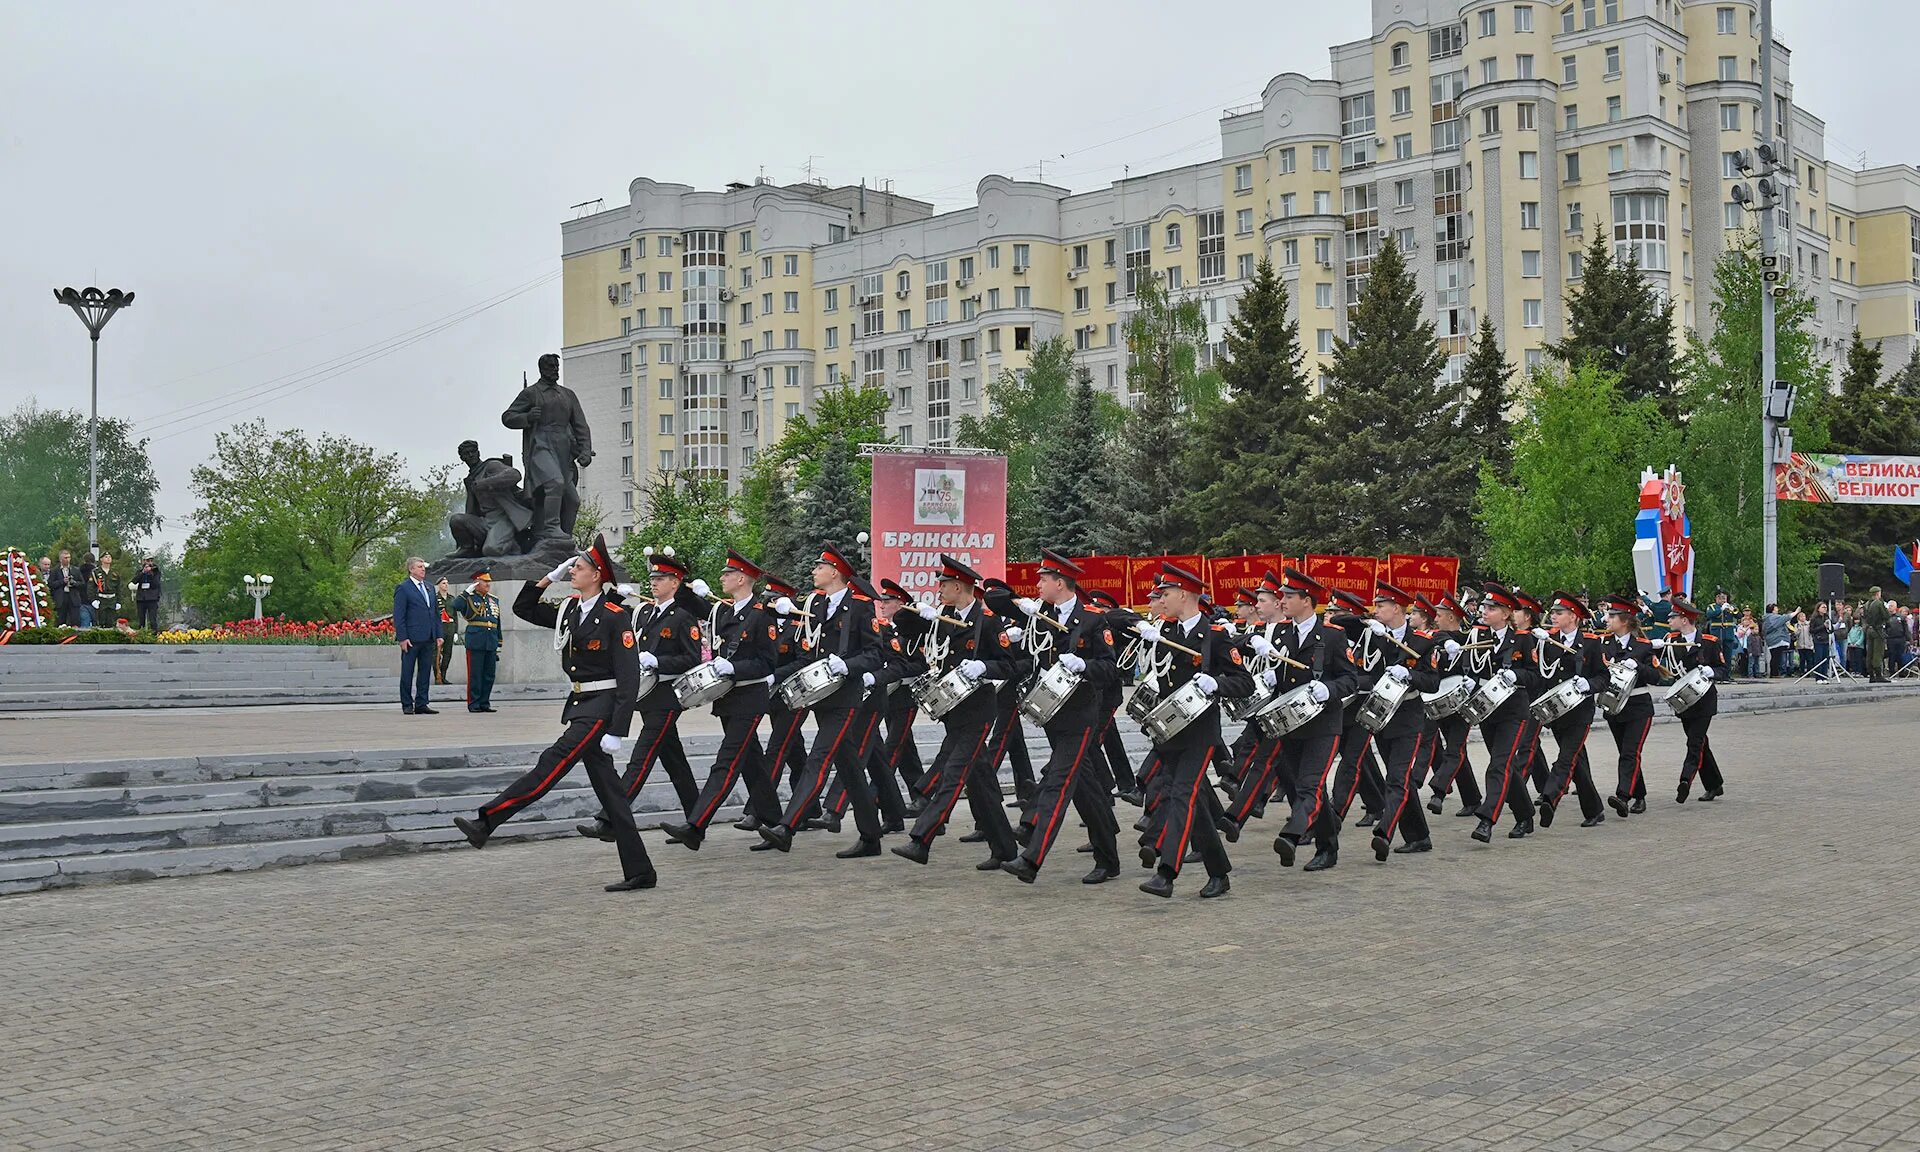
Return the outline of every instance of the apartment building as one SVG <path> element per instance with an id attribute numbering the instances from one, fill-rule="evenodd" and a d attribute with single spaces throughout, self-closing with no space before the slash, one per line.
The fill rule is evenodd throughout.
<path id="1" fill-rule="evenodd" d="M 1564 331 L 1564 302 L 1596 225 L 1673 301 L 1680 329 L 1710 324 L 1713 262 L 1737 232 L 1757 224 L 1733 199 L 1738 153 L 1756 147 L 1760 108 L 1758 11 L 1754 0 L 1372 0 L 1371 36 L 1332 48 L 1330 77 L 1275 76 L 1257 102 L 1222 114 L 1220 159 L 1135 176 L 1087 193 L 990 174 L 978 183 L 974 206 L 935 215 L 929 203 L 859 186 L 736 184 L 716 193 L 639 178 L 624 205 L 563 223 L 564 378 L 581 396 L 602 451 L 586 482 L 618 531 L 638 522 L 636 484 L 655 471 L 691 469 L 733 481 L 823 389 L 857 379 L 892 395 L 888 432 L 905 444 L 947 444 L 964 414 L 981 412 L 988 380 L 1024 366 L 1036 341 L 1068 338 L 1100 387 L 1126 398 L 1120 331 L 1141 276 L 1202 302 L 1216 344 L 1256 260 L 1269 256 L 1286 280 L 1313 379 L 1321 376 L 1377 253 L 1391 237 L 1408 258 L 1457 374 L 1481 314 L 1492 317 L 1510 360 L 1531 366 Z M 1793 104 L 1789 52 L 1776 44 L 1777 132 L 1793 162 L 1778 212 L 1780 252 L 1821 305 L 1817 335 L 1837 357 L 1856 326 L 1900 363 L 1920 331 L 1920 171 L 1906 165 L 1859 171 L 1826 161 L 1824 122 Z"/>

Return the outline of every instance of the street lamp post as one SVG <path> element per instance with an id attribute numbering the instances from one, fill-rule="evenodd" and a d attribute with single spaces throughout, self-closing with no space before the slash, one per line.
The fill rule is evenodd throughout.
<path id="1" fill-rule="evenodd" d="M 263 618 L 262 602 L 270 593 L 274 577 L 268 574 L 246 574 L 242 576 L 246 593 L 254 599 L 254 620 L 260 622 Z"/>
<path id="2" fill-rule="evenodd" d="M 89 484 L 87 509 L 89 550 L 97 555 L 99 550 L 97 509 L 98 437 L 98 354 L 100 332 L 117 311 L 132 304 L 136 294 L 116 289 L 102 290 L 90 286 L 80 291 L 70 287 L 54 291 L 56 301 L 72 308 L 90 333 L 92 374 L 89 428 Z"/>

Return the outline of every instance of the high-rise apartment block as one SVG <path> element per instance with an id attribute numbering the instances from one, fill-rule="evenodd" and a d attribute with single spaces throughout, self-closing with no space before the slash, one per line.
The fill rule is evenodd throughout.
<path id="1" fill-rule="evenodd" d="M 948 444 L 962 415 L 982 413 L 988 380 L 1024 366 L 1034 342 L 1064 336 L 1100 387 L 1126 398 L 1121 328 L 1141 276 L 1203 302 L 1212 354 L 1256 261 L 1268 256 L 1286 280 L 1312 378 L 1321 375 L 1378 251 L 1391 238 L 1407 257 L 1457 373 L 1480 315 L 1492 317 L 1510 361 L 1527 367 L 1564 334 L 1565 304 L 1596 226 L 1674 303 L 1678 327 L 1709 327 L 1714 260 L 1757 220 L 1733 200 L 1738 152 L 1755 149 L 1760 122 L 1758 6 L 1753 0 L 1372 0 L 1372 36 L 1332 49 L 1330 79 L 1277 75 L 1256 103 L 1222 114 L 1220 157 L 1083 192 L 991 175 L 979 181 L 975 206 L 935 215 L 930 204 L 873 188 L 757 183 L 710 192 L 638 178 L 626 204 L 563 223 L 564 378 L 581 396 L 602 452 L 587 481 L 616 531 L 633 527 L 646 475 L 690 469 L 733 482 L 821 390 L 857 381 L 889 392 L 888 432 L 904 444 Z M 1824 122 L 1793 104 L 1788 50 L 1775 45 L 1776 133 L 1791 161 L 1776 231 L 1783 264 L 1820 303 L 1817 333 L 1828 356 L 1840 356 L 1855 327 L 1901 364 L 1920 333 L 1920 170 L 1905 165 L 1860 170 L 1827 161 Z"/>

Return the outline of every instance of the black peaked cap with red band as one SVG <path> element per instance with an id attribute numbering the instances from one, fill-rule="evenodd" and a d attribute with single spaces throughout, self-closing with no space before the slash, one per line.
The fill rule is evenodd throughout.
<path id="1" fill-rule="evenodd" d="M 1160 574 L 1156 587 L 1178 589 L 1190 592 L 1197 596 L 1204 593 L 1204 583 L 1199 576 L 1174 563 L 1163 561 L 1160 567 Z"/>
<path id="2" fill-rule="evenodd" d="M 1041 552 L 1041 560 L 1038 567 L 1038 574 L 1051 575 L 1076 583 L 1084 573 L 1082 566 L 1055 550 L 1042 547 Z"/>
<path id="3" fill-rule="evenodd" d="M 657 550 L 648 556 L 650 574 L 666 575 L 685 580 L 689 571 L 687 564 L 677 557 Z"/>
<path id="4" fill-rule="evenodd" d="M 857 569 L 837 547 L 832 544 L 828 544 L 823 547 L 816 563 L 828 565 L 838 571 L 843 578 L 850 582 L 857 576 Z"/>
<path id="5" fill-rule="evenodd" d="M 1506 608 L 1510 610 L 1519 606 L 1514 594 L 1507 588 L 1497 583 L 1490 582 L 1483 585 L 1481 590 L 1483 601 L 1492 603 Z"/>
<path id="6" fill-rule="evenodd" d="M 901 603 L 912 603 L 913 597 L 900 585 L 891 579 L 884 579 L 879 582 L 879 588 L 884 599 L 897 601 Z"/>
<path id="7" fill-rule="evenodd" d="M 596 533 L 594 540 L 584 555 L 599 571 L 602 588 L 617 583 L 618 579 L 615 566 L 603 534 Z"/>
<path id="8" fill-rule="evenodd" d="M 1404 609 L 1414 606 L 1416 597 L 1400 588 L 1385 581 L 1376 581 L 1374 600 L 1376 604 L 1383 601 L 1393 603 Z"/>
<path id="9" fill-rule="evenodd" d="M 1588 614 L 1588 607 L 1582 598 L 1571 592 L 1563 590 L 1556 590 L 1550 596 L 1550 606 L 1556 608 L 1563 608 L 1569 610 L 1578 618 L 1584 619 Z"/>
<path id="10" fill-rule="evenodd" d="M 1353 613 L 1363 615 L 1369 607 L 1357 595 L 1345 590 L 1336 589 L 1329 592 L 1328 603 L 1330 608 L 1336 606 L 1343 608 Z"/>
<path id="11" fill-rule="evenodd" d="M 725 568 L 742 573 L 752 580 L 760 580 L 765 574 L 764 570 L 734 550 L 728 550 Z"/>
<path id="12" fill-rule="evenodd" d="M 940 557 L 939 579 L 958 581 L 977 589 L 982 586 L 982 579 L 977 572 L 968 565 L 952 555 L 943 553 Z"/>
<path id="13" fill-rule="evenodd" d="M 1281 580 L 1281 591 L 1290 592 L 1307 597 L 1317 604 L 1324 602 L 1327 597 L 1327 588 L 1295 567 L 1288 566 L 1283 569 Z"/>

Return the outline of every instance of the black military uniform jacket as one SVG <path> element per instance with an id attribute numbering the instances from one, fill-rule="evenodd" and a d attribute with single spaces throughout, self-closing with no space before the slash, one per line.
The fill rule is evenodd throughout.
<path id="1" fill-rule="evenodd" d="M 513 606 L 515 615 L 541 628 L 560 626 L 565 638 L 558 649 L 563 672 L 576 684 L 613 680 L 615 687 L 572 692 L 567 699 L 561 719 L 568 724 L 578 719 L 605 720 L 608 734 L 625 738 L 635 711 L 640 673 L 632 616 L 614 593 L 599 597 L 582 620 L 577 596 L 558 605 L 542 600 L 543 589 L 531 581 L 521 587 Z"/>
<path id="2" fill-rule="evenodd" d="M 1283 694 L 1317 679 L 1325 683 L 1329 693 L 1329 702 L 1316 717 L 1290 735 L 1300 739 L 1340 735 L 1344 713 L 1342 701 L 1360 690 L 1361 674 L 1349 657 L 1347 637 L 1340 629 L 1316 619 L 1310 623 L 1303 637 L 1297 624 L 1289 620 L 1278 622 L 1272 642 L 1274 654 L 1307 665 L 1304 670 L 1280 661 L 1276 667 L 1276 690 Z"/>
<path id="3" fill-rule="evenodd" d="M 1399 641 L 1414 651 L 1411 655 L 1390 641 L 1368 632 L 1359 654 L 1377 663 L 1378 671 L 1372 681 L 1376 684 L 1389 668 L 1399 666 L 1409 669 L 1408 681 L 1413 691 L 1404 697 L 1388 723 L 1374 734 L 1377 740 L 1399 739 L 1436 727 L 1425 715 L 1418 693 L 1437 691 L 1440 675 L 1433 670 L 1432 654 L 1437 644 L 1434 634 L 1417 631 L 1407 624 Z"/>
<path id="4" fill-rule="evenodd" d="M 816 711 L 857 708 L 865 692 L 863 673 L 875 673 L 877 678 L 885 659 L 881 631 L 882 625 L 875 614 L 872 601 L 848 587 L 841 593 L 838 606 L 830 610 L 831 597 L 824 593 L 812 594 L 802 625 L 810 621 L 818 636 L 817 643 L 810 643 L 804 632 L 798 639 L 801 663 L 813 663 L 837 654 L 846 665 L 847 675 L 841 686 L 833 695 L 813 706 Z"/>
<path id="5" fill-rule="evenodd" d="M 1600 649 L 1603 665 L 1607 667 L 1623 659 L 1631 659 L 1636 662 L 1635 687 L 1626 704 L 1610 718 L 1617 720 L 1638 719 L 1652 716 L 1653 708 L 1650 689 L 1661 682 L 1655 651 L 1646 639 L 1631 635 L 1623 639 L 1608 634 L 1601 642 Z M 1604 684 L 1596 684 L 1599 689 Z"/>
<path id="6" fill-rule="evenodd" d="M 1596 690 L 1605 684 L 1605 672 L 1600 656 L 1600 638 L 1591 634 L 1577 631 L 1571 642 L 1560 632 L 1549 630 L 1547 641 L 1536 640 L 1537 664 L 1541 682 L 1539 694 L 1561 683 L 1583 676 Z"/>
<path id="7" fill-rule="evenodd" d="M 1695 633 L 1693 646 L 1673 648 L 1683 668 L 1705 667 L 1710 669 L 1715 682 L 1727 676 L 1727 665 L 1725 656 L 1716 636 L 1702 629 Z M 1704 697 L 1687 710 L 1683 715 L 1690 719 L 1709 717 L 1717 714 L 1717 684 L 1709 687 Z M 1670 633 L 1670 640 L 1679 636 L 1678 631 Z"/>
<path id="8" fill-rule="evenodd" d="M 890 622 L 883 626 L 882 634 L 885 660 L 881 671 L 876 674 L 875 692 L 890 692 L 888 708 L 890 712 L 901 713 L 911 706 L 912 697 L 891 689 L 928 672 L 927 663 L 921 647 L 930 627 L 916 612 L 904 607 L 896 611 Z"/>
<path id="9" fill-rule="evenodd" d="M 1542 688 L 1534 650 L 1534 637 L 1510 624 L 1502 634 L 1483 625 L 1476 625 L 1467 634 L 1465 645 L 1488 644 L 1493 647 L 1463 653 L 1463 673 L 1482 683 L 1491 680 L 1503 670 L 1512 670 L 1519 688 L 1497 709 L 1482 722 L 1482 726 L 1526 721 L 1528 704 Z"/>
<path id="10" fill-rule="evenodd" d="M 657 661 L 658 682 L 652 692 L 640 702 L 641 712 L 678 711 L 679 705 L 672 688 L 672 681 L 700 663 L 702 630 L 696 617 L 677 601 L 661 604 L 646 600 L 635 608 L 633 626 L 640 652 L 652 652 Z"/>
<path id="11" fill-rule="evenodd" d="M 759 594 L 754 594 L 738 609 L 732 601 L 717 604 L 711 621 L 715 634 L 710 639 L 714 657 L 727 659 L 733 666 L 734 688 L 713 703 L 713 714 L 717 716 L 761 715 L 767 711 L 778 651 L 781 626 L 777 616 Z"/>
<path id="12" fill-rule="evenodd" d="M 1168 664 L 1160 683 L 1160 700 L 1166 700 L 1171 694 L 1203 672 L 1213 677 L 1218 687 L 1208 708 L 1167 742 L 1162 749 L 1184 749 L 1198 744 L 1217 745 L 1221 743 L 1220 700 L 1246 698 L 1253 693 L 1253 679 L 1246 669 L 1243 654 L 1223 626 L 1197 615 L 1189 632 L 1184 622 L 1164 621 L 1159 624 L 1162 642 L 1151 646 L 1156 667 L 1164 660 Z M 1166 641 L 1197 651 L 1198 656 L 1166 647 Z"/>
<path id="13" fill-rule="evenodd" d="M 1060 623 L 1058 608 L 1042 602 L 1039 613 L 1026 624 L 1029 631 L 1048 638 L 1052 643 L 1039 651 L 1035 672 L 1043 671 L 1058 662 L 1063 653 L 1071 652 L 1086 663 L 1081 682 L 1056 715 L 1053 724 L 1059 724 L 1070 715 L 1074 723 L 1082 726 L 1096 722 L 1109 688 L 1117 686 L 1119 681 L 1113 635 L 1103 613 L 1090 608 L 1083 599 L 1075 597 L 1071 613 L 1063 623 L 1064 631 L 1038 618 L 1040 614 Z"/>
<path id="14" fill-rule="evenodd" d="M 1007 617 L 993 611 L 983 599 L 978 598 L 966 608 L 941 607 L 941 616 L 959 620 L 963 626 L 952 625 L 944 619 L 931 622 L 923 651 L 929 673 L 939 676 L 956 669 L 967 660 L 978 660 L 986 666 L 980 680 L 1011 682 L 1023 676 L 1030 666 L 1024 648 L 1015 643 L 1006 630 L 1011 626 Z M 990 718 L 999 703 L 996 691 L 988 687 L 978 690 L 941 719 L 946 725 L 977 724 Z M 932 648 L 943 643 L 946 649 L 937 664 L 932 660 Z"/>

